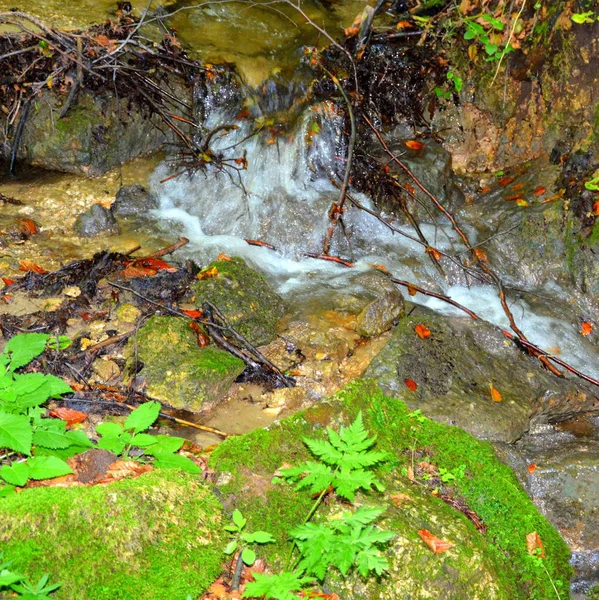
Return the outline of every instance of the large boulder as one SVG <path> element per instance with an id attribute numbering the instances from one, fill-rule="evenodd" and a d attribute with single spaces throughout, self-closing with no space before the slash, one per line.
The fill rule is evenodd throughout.
<path id="1" fill-rule="evenodd" d="M 34 582 L 47 572 L 51 583 L 61 582 L 61 589 L 52 596 L 59 600 L 147 600 L 184 599 L 189 595 L 196 598 L 221 571 L 223 536 L 221 506 L 205 483 L 200 478 L 177 471 L 153 471 L 137 478 L 124 480 L 104 486 L 68 488 L 32 488 L 0 500 L 0 542 L 5 560 L 13 560 L 12 570 L 24 573 Z"/>
<path id="2" fill-rule="evenodd" d="M 277 323 L 285 312 L 285 305 L 282 299 L 270 286 L 262 274 L 249 267 L 242 258 L 234 257 L 229 259 L 218 260 L 209 265 L 199 276 L 200 280 L 192 286 L 194 302 L 199 305 L 206 301 L 213 303 L 224 315 L 228 322 L 254 345 L 265 345 L 277 336 Z"/>
<path id="3" fill-rule="evenodd" d="M 381 578 L 362 578 L 353 572 L 342 578 L 330 568 L 326 583 L 344 600 L 393 600 L 418 599 L 471 600 L 555 598 L 551 578 L 566 588 L 570 573 L 568 549 L 555 530 L 533 505 L 513 473 L 497 459 L 490 444 L 478 441 L 462 430 L 432 421 L 409 411 L 401 400 L 385 396 L 373 381 L 357 381 L 323 403 L 262 430 L 225 441 L 211 455 L 210 466 L 217 471 L 217 485 L 227 507 L 238 507 L 248 520 L 248 530 L 263 529 L 273 534 L 278 542 L 260 549 L 274 573 L 288 562 L 289 545 L 286 541 L 289 530 L 303 522 L 315 501 L 308 491 L 297 491 L 294 486 L 272 478 L 283 464 L 295 465 L 311 458 L 302 441 L 304 437 L 323 439 L 326 427 L 336 428 L 349 425 L 361 410 L 366 430 L 377 436 L 376 450 L 390 452 L 391 462 L 376 472 L 386 486 L 384 493 L 359 494 L 354 504 L 382 507 L 386 509 L 377 525 L 396 534 L 385 552 L 390 568 Z M 536 531 L 543 541 L 546 557 L 543 564 L 547 573 L 530 560 L 526 548 L 526 535 Z M 318 522 L 340 518 L 342 512 L 356 508 L 333 497 L 320 508 L 314 518 Z M 418 535 L 422 529 L 454 544 L 448 551 L 435 555 Z M 445 481 L 430 475 L 436 469 L 455 475 Z M 477 514 L 485 525 L 485 533 L 481 533 L 472 520 Z"/>
<path id="4" fill-rule="evenodd" d="M 391 339 L 371 364 L 365 375 L 376 380 L 387 393 L 401 396 L 411 409 L 421 409 L 423 413 L 437 420 L 464 428 L 477 437 L 496 441 L 514 442 L 527 431 L 532 418 L 556 421 L 596 408 L 598 403 L 596 393 L 574 382 L 557 378 L 542 369 L 539 362 L 529 357 L 507 341 L 496 328 L 488 323 L 467 318 L 442 316 L 419 307 L 412 315 L 400 322 Z M 430 331 L 430 337 L 421 338 L 414 329 L 420 324 Z M 491 386 L 500 393 L 494 401 Z M 414 385 L 405 380 L 413 381 L 418 387 L 412 391 L 407 388 Z"/>
<path id="5" fill-rule="evenodd" d="M 128 346 L 129 366 L 133 371 L 136 367 L 143 366 L 137 375 L 145 381 L 146 391 L 150 397 L 172 407 L 194 411 L 209 407 L 221 400 L 237 377 L 244 369 L 244 362 L 227 352 L 210 345 L 205 347 L 198 347 L 196 336 L 189 326 L 189 322 L 183 318 L 154 316 L 139 330 L 135 340 L 131 339 Z"/>

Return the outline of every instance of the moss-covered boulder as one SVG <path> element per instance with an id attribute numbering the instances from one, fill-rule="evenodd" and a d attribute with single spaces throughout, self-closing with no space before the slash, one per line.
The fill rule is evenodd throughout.
<path id="1" fill-rule="evenodd" d="M 378 524 L 396 534 L 385 554 L 390 564 L 389 571 L 380 578 L 363 579 L 354 573 L 343 579 L 331 573 L 327 581 L 343 600 L 403 600 L 407 599 L 481 600 L 502 599 L 508 600 L 556 599 L 552 581 L 567 594 L 570 573 L 568 548 L 550 524 L 536 509 L 510 469 L 498 461 L 490 443 L 478 441 L 465 431 L 412 414 L 401 400 L 385 396 L 373 381 L 355 382 L 327 401 L 263 430 L 226 441 L 213 452 L 210 465 L 220 472 L 220 490 L 227 505 L 238 507 L 248 519 L 248 528 L 269 530 L 279 542 L 260 548 L 273 571 L 286 565 L 289 546 L 285 542 L 289 530 L 303 522 L 314 501 L 308 492 L 296 492 L 293 486 L 273 481 L 273 475 L 283 463 L 296 464 L 309 458 L 302 437 L 323 438 L 325 426 L 349 425 L 361 410 L 367 430 L 378 437 L 376 450 L 388 451 L 393 457 L 389 465 L 377 473 L 387 486 L 385 492 L 358 496 L 355 503 L 382 506 L 387 509 Z M 542 566 L 536 565 L 526 551 L 526 535 L 536 531 L 543 541 L 546 555 Z M 417 532 L 424 529 L 454 544 L 448 551 L 436 555 L 424 543 Z M 423 474 L 418 474 L 419 462 L 456 475 L 454 480 L 431 484 Z M 322 507 L 315 519 L 336 518 L 351 506 L 334 501 Z M 476 515 L 485 524 L 482 532 L 468 517 Z M 415 471 L 414 484 L 410 478 L 410 469 Z"/>
<path id="2" fill-rule="evenodd" d="M 221 571 L 223 539 L 221 507 L 207 485 L 198 478 L 178 471 L 154 471 L 133 479 L 124 480 L 105 486 L 77 488 L 33 488 L 0 500 L 0 543 L 5 559 L 14 561 L 12 568 L 36 581 L 45 573 L 50 573 L 50 581 L 63 583 L 61 589 L 52 596 L 58 600 L 184 600 L 189 593 L 195 599 Z"/>
<path id="3" fill-rule="evenodd" d="M 280 296 L 274 292 L 262 274 L 251 268 L 240 257 L 234 257 L 229 260 L 218 260 L 209 265 L 204 273 L 211 276 L 205 276 L 191 287 L 197 304 L 208 301 L 214 304 L 224 315 L 230 324 L 253 344 L 262 345 L 269 343 L 276 337 L 276 325 L 285 312 L 285 305 Z"/>
<path id="4" fill-rule="evenodd" d="M 145 379 L 147 392 L 150 397 L 175 408 L 197 411 L 203 408 L 207 408 L 221 400 L 231 385 L 244 368 L 244 362 L 227 352 L 213 346 L 199 347 L 195 334 L 190 328 L 187 320 L 181 318 L 154 316 L 140 329 L 135 339 L 131 339 L 128 346 L 129 362 L 130 369 L 135 370 L 135 360 L 143 366 L 138 376 Z"/>
<path id="5" fill-rule="evenodd" d="M 529 429 L 531 418 L 556 421 L 593 408 L 596 398 L 584 385 L 555 377 L 542 369 L 539 363 L 506 341 L 499 331 L 490 324 L 468 318 L 443 316 L 423 308 L 419 308 L 408 317 L 402 320 L 394 331 L 392 338 L 369 366 L 366 376 L 377 380 L 385 392 L 395 395 L 399 393 L 411 409 L 418 409 L 431 418 L 464 428 L 477 437 L 495 441 L 514 442 Z M 422 339 L 415 330 L 418 325 L 424 325 L 431 335 Z M 408 391 L 406 379 L 414 381 L 418 388 L 413 391 Z M 491 386 L 500 393 L 492 398 Z"/>

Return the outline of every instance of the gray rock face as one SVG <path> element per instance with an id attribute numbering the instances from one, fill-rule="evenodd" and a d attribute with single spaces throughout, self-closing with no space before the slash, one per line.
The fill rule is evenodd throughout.
<path id="1" fill-rule="evenodd" d="M 387 276 L 378 271 L 358 275 L 351 283 L 360 285 L 363 290 L 362 299 L 366 304 L 358 315 L 356 327 L 356 331 L 362 336 L 371 337 L 379 335 L 390 329 L 405 313 L 405 303 L 402 295 L 395 284 L 391 282 Z"/>
<path id="2" fill-rule="evenodd" d="M 79 215 L 74 225 L 74 229 L 77 234 L 82 237 L 93 237 L 102 234 L 113 234 L 119 232 L 119 227 L 111 211 L 98 204 L 94 204 L 86 211 Z"/>
<path id="3" fill-rule="evenodd" d="M 141 185 L 136 184 L 134 185 L 120 188 L 116 195 L 115 201 L 111 207 L 112 214 L 117 217 L 129 217 L 142 216 L 151 210 L 159 207 L 158 199 Z"/>
<path id="4" fill-rule="evenodd" d="M 594 392 L 575 382 L 559 379 L 542 370 L 538 363 L 507 342 L 496 329 L 487 323 L 463 318 L 440 316 L 419 307 L 410 317 L 401 321 L 390 341 L 371 364 L 364 376 L 376 379 L 386 393 L 401 396 L 411 409 L 420 409 L 429 417 L 464 428 L 477 437 L 494 441 L 514 442 L 528 430 L 531 419 L 556 421 L 563 420 L 577 413 L 598 409 L 599 402 Z M 414 328 L 421 323 L 430 330 L 430 336 L 421 340 Z M 491 385 L 500 393 L 501 401 L 492 401 Z M 408 391 L 406 379 L 414 381 L 418 388 L 414 391 Z"/>

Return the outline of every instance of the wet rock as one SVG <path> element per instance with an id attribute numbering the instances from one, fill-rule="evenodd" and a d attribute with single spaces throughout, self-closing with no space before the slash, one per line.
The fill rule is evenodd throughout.
<path id="1" fill-rule="evenodd" d="M 139 330 L 135 340 L 130 338 L 127 348 L 129 369 L 134 371 L 136 363 L 143 366 L 137 375 L 146 382 L 146 390 L 149 396 L 172 407 L 194 411 L 209 407 L 220 401 L 231 385 L 244 368 L 244 362 L 230 354 L 211 345 L 202 348 L 198 347 L 196 338 L 187 321 L 181 318 L 154 316 Z"/>
<path id="2" fill-rule="evenodd" d="M 51 583 L 61 582 L 60 597 L 64 600 L 113 600 L 117 598 L 184 598 L 189 594 L 195 597 L 202 593 L 221 572 L 222 551 L 225 541 L 222 526 L 222 508 L 207 486 L 196 476 L 177 471 L 161 470 L 102 486 L 67 488 L 52 487 L 28 489 L 9 498 L 3 498 L 0 504 L 0 541 L 5 559 L 12 560 L 15 571 L 27 573 L 33 582 L 48 572 Z M 177 577 L 166 577 L 165 573 L 176 573 Z"/>
<path id="3" fill-rule="evenodd" d="M 405 305 L 403 297 L 396 285 L 392 283 L 386 275 L 378 271 L 361 274 L 352 280 L 352 284 L 358 285 L 364 290 L 360 297 L 368 302 L 357 316 L 356 330 L 362 337 L 373 337 L 388 331 L 405 313 Z"/>
<path id="4" fill-rule="evenodd" d="M 115 201 L 111 207 L 112 214 L 117 217 L 126 217 L 145 216 L 149 210 L 158 208 L 158 199 L 141 185 L 136 184 L 134 185 L 120 188 L 116 195 Z"/>
<path id="5" fill-rule="evenodd" d="M 597 397 L 582 385 L 557 378 L 542 370 L 538 363 L 507 342 L 497 330 L 487 323 L 466 318 L 441 316 L 422 308 L 418 308 L 413 314 L 399 323 L 390 341 L 370 365 L 365 375 L 374 378 L 387 393 L 400 394 L 411 409 L 419 409 L 432 418 L 464 428 L 478 438 L 496 441 L 514 442 L 529 429 L 531 418 L 556 421 L 599 407 Z M 431 331 L 430 336 L 422 340 L 413 329 L 421 323 Z M 494 402 L 490 393 L 491 385 L 500 392 L 502 402 Z M 405 379 L 413 380 L 418 386 L 414 392 L 407 390 Z"/>
<path id="6" fill-rule="evenodd" d="M 273 340 L 277 333 L 276 324 L 284 314 L 286 307 L 281 297 L 269 285 L 263 275 L 251 268 L 240 257 L 234 257 L 229 260 L 217 261 L 208 266 L 205 272 L 209 274 L 211 269 L 216 269 L 213 275 L 201 279 L 191 287 L 197 306 L 206 301 L 213 303 L 224 315 L 228 322 L 254 345 L 263 345 Z"/>
<path id="7" fill-rule="evenodd" d="M 224 442 L 211 454 L 210 467 L 215 469 L 220 492 L 234 502 L 248 520 L 248 529 L 260 527 L 272 533 L 278 542 L 262 549 L 268 564 L 275 570 L 285 564 L 289 550 L 287 543 L 288 531 L 302 522 L 313 504 L 310 493 L 281 482 L 272 483 L 272 472 L 285 463 L 293 465 L 312 459 L 301 438 L 323 438 L 323 428 L 350 424 L 361 410 L 366 429 L 377 438 L 376 450 L 390 452 L 394 467 L 377 471 L 386 487 L 385 494 L 359 494 L 355 504 L 385 508 L 376 526 L 395 534 L 384 553 L 390 567 L 383 577 L 360 578 L 354 571 L 343 577 L 330 567 L 326 580 L 343 600 L 396 600 L 434 598 L 453 600 L 520 600 L 551 597 L 551 584 L 544 572 L 537 574 L 526 555 L 525 534 L 529 529 L 540 532 L 547 554 L 556 561 L 547 563 L 554 579 L 561 579 L 567 585 L 569 574 L 568 549 L 555 530 L 538 512 L 507 466 L 498 461 L 489 445 L 478 441 L 464 431 L 425 419 L 419 421 L 413 418 L 401 400 L 384 396 L 374 382 L 355 382 L 336 395 L 303 412 L 274 424 L 267 430 L 261 430 Z M 484 519 L 488 531 L 483 535 L 453 506 L 432 495 L 427 485 L 414 485 L 404 473 L 415 458 L 425 455 L 431 463 L 453 470 L 461 464 L 468 474 L 446 489 Z M 320 508 L 314 520 L 317 524 L 342 517 L 343 512 L 353 509 L 332 499 Z M 434 555 L 417 534 L 422 528 L 454 544 L 447 552 Z"/>
<path id="8" fill-rule="evenodd" d="M 102 234 L 111 234 L 118 233 L 119 227 L 112 213 L 101 205 L 97 203 L 91 206 L 88 210 L 78 216 L 74 225 L 74 229 L 77 234 L 82 237 L 93 237 Z"/>
<path id="9" fill-rule="evenodd" d="M 517 448 L 521 455 L 525 456 L 528 463 L 534 463 L 536 467 L 528 477 L 529 494 L 543 513 L 560 532 L 573 553 L 572 563 L 576 572 L 573 589 L 578 590 L 582 585 L 599 582 L 599 441 L 595 439 L 577 439 L 568 434 L 551 432 L 544 435 L 530 436 L 518 443 Z"/>
<path id="10" fill-rule="evenodd" d="M 114 361 L 102 358 L 94 361 L 92 366 L 94 374 L 94 378 L 99 382 L 105 384 L 109 384 L 117 380 L 120 374 L 120 370 L 118 366 Z"/>
<path id="11" fill-rule="evenodd" d="M 104 94 L 81 92 L 77 103 L 71 107 L 64 118 L 57 120 L 56 115 L 60 113 L 65 97 L 45 89 L 36 103 L 36 110 L 31 110 L 25 125 L 18 156 L 21 161 L 51 170 L 95 176 L 104 173 L 128 160 L 150 153 L 172 139 L 172 135 L 162 127 L 162 120 L 156 115 L 151 116 L 141 107 L 131 105 L 128 99 L 120 98 L 120 106 L 110 92 Z M 4 143 L 2 126 L 0 130 L 0 148 L 11 148 L 10 143 Z M 186 94 L 183 90 L 177 89 L 183 99 Z"/>

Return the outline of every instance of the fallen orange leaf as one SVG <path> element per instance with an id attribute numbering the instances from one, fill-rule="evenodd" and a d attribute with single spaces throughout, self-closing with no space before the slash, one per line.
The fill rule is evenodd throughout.
<path id="1" fill-rule="evenodd" d="M 188 316 L 194 319 L 201 318 L 203 315 L 203 311 L 199 310 L 183 310 L 182 312 Z"/>
<path id="2" fill-rule="evenodd" d="M 28 218 L 20 218 L 17 220 L 19 229 L 24 235 L 30 234 L 28 235 L 33 235 L 39 232 L 38 226 L 32 219 Z"/>
<path id="3" fill-rule="evenodd" d="M 539 196 L 544 194 L 546 192 L 546 188 L 542 186 L 540 186 L 536 188 L 533 193 L 535 196 Z"/>
<path id="4" fill-rule="evenodd" d="M 526 535 L 526 544 L 528 553 L 535 556 L 540 556 L 541 558 L 545 558 L 545 553 L 543 544 L 541 539 L 536 531 Z"/>
<path id="5" fill-rule="evenodd" d="M 529 204 L 525 199 L 521 198 L 517 200 L 516 199 L 516 204 L 521 207 L 527 207 Z"/>
<path id="6" fill-rule="evenodd" d="M 48 416 L 52 417 L 57 418 L 66 422 L 68 426 L 75 424 L 81 423 L 87 419 L 88 414 L 83 412 L 72 409 L 65 407 L 60 407 L 50 411 Z"/>
<path id="7" fill-rule="evenodd" d="M 409 140 L 405 142 L 406 147 L 410 148 L 409 149 L 417 151 L 422 150 L 423 147 L 424 149 L 424 144 L 416 140 Z"/>
<path id="8" fill-rule="evenodd" d="M 31 261 L 26 259 L 20 261 L 19 266 L 19 270 L 26 272 L 32 271 L 38 274 L 45 274 L 49 272 Z"/>
<path id="9" fill-rule="evenodd" d="M 498 403 L 503 401 L 500 393 L 492 384 L 488 384 L 490 385 L 490 394 L 493 401 Z"/>
<path id="10" fill-rule="evenodd" d="M 474 248 L 473 252 L 477 259 L 483 262 L 487 262 L 488 259 L 485 251 L 479 248 Z"/>
<path id="11" fill-rule="evenodd" d="M 221 253 L 217 256 L 216 261 L 231 262 L 232 260 L 228 255 L 224 253 Z"/>
<path id="12" fill-rule="evenodd" d="M 428 246 L 426 248 L 426 252 L 430 255 L 437 261 L 441 260 L 442 256 L 440 252 L 435 248 Z"/>
<path id="13" fill-rule="evenodd" d="M 449 541 L 442 540 L 434 535 L 429 531 L 425 529 L 418 530 L 418 534 L 421 538 L 434 553 L 442 553 L 448 550 L 456 544 Z"/>
<path id="14" fill-rule="evenodd" d="M 593 325 L 591 322 L 583 321 L 581 324 L 581 335 L 586 336 L 590 335 L 593 330 Z"/>
<path id="15" fill-rule="evenodd" d="M 599 216 L 599 201 L 596 201 L 593 205 L 592 209 L 595 216 Z"/>
<path id="16" fill-rule="evenodd" d="M 536 471 L 536 467 L 537 467 L 536 463 L 532 463 L 527 466 L 528 473 L 532 474 Z"/>
<path id="17" fill-rule="evenodd" d="M 407 288 L 408 292 L 410 296 L 414 296 L 417 294 L 418 290 L 412 285 L 408 285 Z"/>
<path id="18" fill-rule="evenodd" d="M 489 187 L 484 187 L 486 188 L 481 189 L 480 193 L 483 194 L 485 194 L 491 191 L 491 188 Z"/>
<path id="19" fill-rule="evenodd" d="M 201 280 L 211 278 L 217 276 L 219 272 L 217 268 L 216 267 L 212 267 L 210 268 L 206 268 L 201 271 L 200 272 L 197 276 L 198 277 L 196 278 Z"/>
<path id="20" fill-rule="evenodd" d="M 390 495 L 390 498 L 392 501 L 396 506 L 400 506 L 403 502 L 412 501 L 412 498 L 408 495 L 404 493 L 397 493 L 399 494 Z"/>
<path id="21" fill-rule="evenodd" d="M 418 386 L 417 387 L 417 383 L 413 380 L 405 378 L 404 382 L 407 388 L 411 391 L 416 391 Z"/>
<path id="22" fill-rule="evenodd" d="M 370 268 L 371 267 L 380 271 L 386 274 L 390 275 L 390 273 L 388 269 L 383 265 L 379 264 L 370 264 Z"/>
<path id="23" fill-rule="evenodd" d="M 504 187 L 508 185 L 514 181 L 514 177 L 505 176 L 507 177 L 503 177 L 498 180 L 498 183 Z"/>
<path id="24" fill-rule="evenodd" d="M 14 280 L 8 278 L 2 277 L 2 280 L 6 286 L 9 286 L 13 284 L 14 282 Z"/>
<path id="25" fill-rule="evenodd" d="M 424 325 L 422 324 L 417 324 L 414 329 L 418 336 L 422 339 L 424 339 L 430 337 L 431 333 L 429 329 Z"/>

